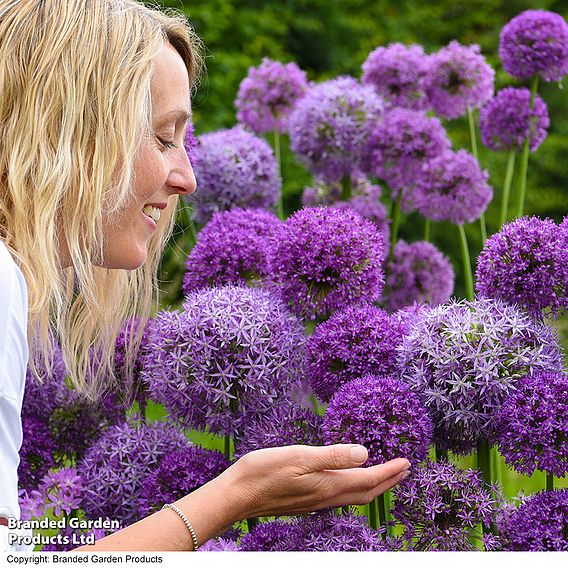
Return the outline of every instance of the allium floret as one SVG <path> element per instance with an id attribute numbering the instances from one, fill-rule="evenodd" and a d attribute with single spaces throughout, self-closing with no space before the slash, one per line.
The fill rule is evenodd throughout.
<path id="1" fill-rule="evenodd" d="M 211 539 L 203 544 L 198 549 L 199 552 L 216 552 L 221 551 L 236 552 L 241 550 L 235 541 L 219 538 L 217 539 Z"/>
<path id="2" fill-rule="evenodd" d="M 38 491 L 44 496 L 45 507 L 45 511 L 51 510 L 56 517 L 60 517 L 63 513 L 70 514 L 74 511 L 80 508 L 84 490 L 83 481 L 76 468 L 65 468 L 54 471 L 49 471 L 42 479 L 38 487 Z"/>
<path id="3" fill-rule="evenodd" d="M 242 551 L 277 551 L 282 552 L 299 550 L 301 532 L 297 526 L 292 521 L 288 520 L 277 519 L 273 521 L 260 523 L 254 527 L 251 531 L 243 536 L 239 544 Z"/>

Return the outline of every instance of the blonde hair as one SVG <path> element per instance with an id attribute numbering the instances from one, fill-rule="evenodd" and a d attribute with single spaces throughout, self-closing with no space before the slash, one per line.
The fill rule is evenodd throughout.
<path id="1" fill-rule="evenodd" d="M 129 381 L 145 323 L 157 305 L 159 290 L 157 275 L 160 257 L 174 226 L 177 196 L 171 198 L 149 246 L 146 264 L 133 271 L 103 269 L 103 217 L 114 215 L 129 199 L 133 177 L 132 166 L 142 138 L 150 129 L 151 113 L 150 85 L 156 56 L 165 43 L 171 44 L 183 59 L 193 86 L 202 68 L 201 45 L 184 16 L 147 7 L 134 0 L 0 0 L 0 236 L 15 258 L 28 283 L 30 367 L 37 377 L 41 365 L 49 365 L 53 349 L 51 332 L 59 339 L 69 376 L 76 387 L 91 398 L 117 387 L 113 366 L 115 341 L 123 321 L 136 316 L 142 319 L 127 348 L 125 370 Z M 72 265 L 64 269 L 60 253 L 61 227 L 63 223 Z"/>

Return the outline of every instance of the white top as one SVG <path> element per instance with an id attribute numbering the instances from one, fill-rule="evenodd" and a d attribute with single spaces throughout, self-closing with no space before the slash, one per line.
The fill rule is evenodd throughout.
<path id="1" fill-rule="evenodd" d="M 22 273 L 2 240 L 0 240 L 0 516 L 20 519 L 20 510 L 18 502 L 18 487 L 17 470 L 19 463 L 19 451 L 22 441 L 21 411 L 29 353 L 27 337 L 28 303 L 27 286 Z M 30 550 L 29 546 L 8 545 L 8 533 L 16 532 L 0 525 L 0 551 L 15 551 Z"/>

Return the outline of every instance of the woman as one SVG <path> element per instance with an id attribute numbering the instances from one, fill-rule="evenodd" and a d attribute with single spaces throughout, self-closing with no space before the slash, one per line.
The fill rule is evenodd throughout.
<path id="1" fill-rule="evenodd" d="M 147 318 L 157 295 L 157 269 L 159 258 L 172 229 L 178 196 L 192 194 L 197 184 L 182 142 L 190 115 L 190 92 L 200 69 L 199 43 L 184 19 L 154 11 L 133 0 L 0 0 L 0 446 L 2 469 L 0 475 L 0 523 L 6 526 L 9 517 L 18 517 L 17 490 L 17 453 L 22 437 L 20 414 L 27 363 L 35 371 L 39 361 L 50 362 L 50 328 L 56 329 L 71 379 L 77 388 L 93 398 L 112 385 L 108 385 L 115 339 L 122 321 L 133 314 Z M 401 458 L 376 467 L 357 468 L 366 461 L 366 449 L 356 444 L 321 447 L 295 446 L 254 451 L 239 460 L 222 475 L 163 510 L 98 541 L 90 550 L 191 550 L 242 518 L 302 512 L 341 505 L 366 503 L 405 477 L 410 463 Z M 98 365 L 95 370 L 89 368 L 89 346 L 96 345 Z M 135 336 L 126 359 L 131 366 L 140 338 Z M 5 548 L 9 528 L 0 526 Z"/>

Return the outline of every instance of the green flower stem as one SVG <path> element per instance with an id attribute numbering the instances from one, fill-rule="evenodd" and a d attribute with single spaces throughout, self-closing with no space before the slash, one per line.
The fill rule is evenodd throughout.
<path id="1" fill-rule="evenodd" d="M 527 180 L 528 164 L 530 149 L 530 134 L 528 135 L 523 145 L 521 160 L 520 179 L 520 185 L 518 205 L 517 218 L 523 217 Z M 538 87 L 538 75 L 535 75 L 532 80 L 531 87 L 530 109 L 534 109 L 534 102 Z"/>
<path id="2" fill-rule="evenodd" d="M 469 127 L 472 151 L 472 154 L 479 163 L 479 156 L 477 138 L 475 122 L 474 110 L 470 107 L 468 107 L 467 112 Z M 483 213 L 480 217 L 480 227 L 481 231 L 482 247 L 487 239 L 487 232 L 485 218 Z"/>
<path id="3" fill-rule="evenodd" d="M 259 521 L 258 517 L 254 517 L 246 519 L 247 527 L 249 533 L 257 526 Z"/>
<path id="4" fill-rule="evenodd" d="M 376 499 L 374 499 L 368 503 L 368 514 L 369 524 L 371 528 L 376 529 L 378 528 L 377 510 L 376 503 Z"/>
<path id="5" fill-rule="evenodd" d="M 500 226 L 502 227 L 507 219 L 508 207 L 510 195 L 510 191 L 514 172 L 515 161 L 516 157 L 516 151 L 512 149 L 509 153 L 506 172 L 505 181 L 503 191 L 501 207 Z"/>
<path id="6" fill-rule="evenodd" d="M 398 238 L 398 231 L 400 222 L 400 218 L 402 195 L 402 190 L 399 190 L 398 196 L 394 202 L 393 200 L 391 216 L 392 221 L 391 230 L 391 240 L 389 254 L 389 262 L 393 260 L 394 251 Z"/>
<path id="7" fill-rule="evenodd" d="M 551 473 L 547 473 L 546 476 L 546 489 L 549 490 L 553 490 L 554 486 L 554 475 Z"/>
<path id="8" fill-rule="evenodd" d="M 385 498 L 384 494 L 380 494 L 376 499 L 378 510 L 379 520 L 380 526 L 386 527 L 386 517 Z M 387 535 L 386 531 L 382 533 L 385 539 Z"/>
<path id="9" fill-rule="evenodd" d="M 485 442 L 483 442 L 478 445 L 477 450 L 477 468 L 482 472 L 484 480 L 487 485 L 491 485 L 491 473 L 490 450 L 489 445 Z"/>
<path id="10" fill-rule="evenodd" d="M 352 194 L 352 183 L 351 176 L 349 175 L 345 175 L 342 179 L 342 199 L 343 201 L 347 201 L 351 198 Z"/>
<path id="11" fill-rule="evenodd" d="M 224 454 L 227 460 L 230 461 L 231 459 L 231 436 L 229 435 L 225 435 L 224 438 Z"/>
<path id="12" fill-rule="evenodd" d="M 427 218 L 426 217 L 424 224 L 424 239 L 425 241 L 429 241 L 430 239 L 431 225 L 431 220 Z"/>
<path id="13" fill-rule="evenodd" d="M 448 457 L 448 453 L 447 450 L 441 450 L 436 446 L 435 448 L 436 462 L 445 461 L 449 461 Z"/>
<path id="14" fill-rule="evenodd" d="M 463 225 L 458 225 L 460 240 L 466 287 L 467 297 L 470 301 L 474 299 L 473 277 L 469 249 L 465 229 Z"/>
<path id="15" fill-rule="evenodd" d="M 350 513 L 350 509 L 349 506 L 342 506 L 341 509 L 342 514 L 348 514 Z"/>
<path id="16" fill-rule="evenodd" d="M 282 178 L 281 150 L 280 139 L 280 133 L 277 125 L 274 129 L 274 146 L 275 156 L 277 164 L 277 173 L 279 178 Z M 283 193 L 281 189 L 277 205 L 277 213 L 278 217 L 282 220 L 284 219 L 283 198 Z"/>

